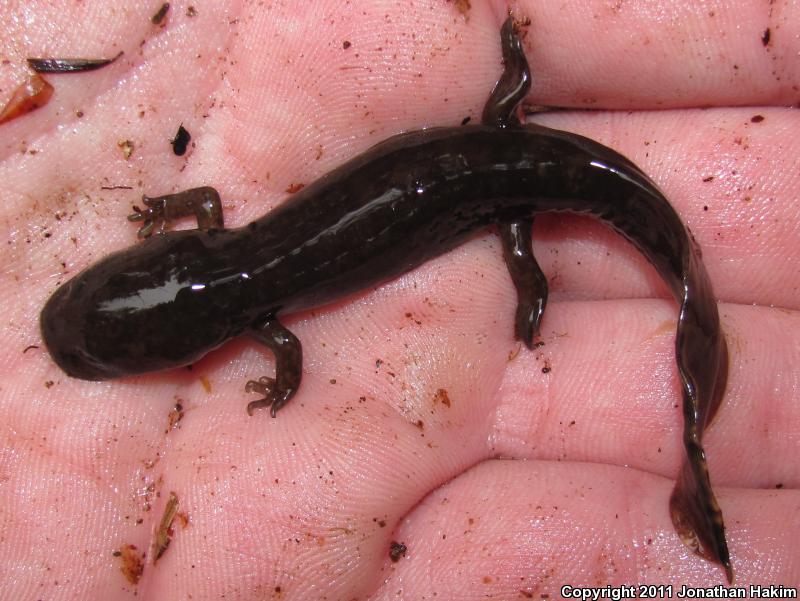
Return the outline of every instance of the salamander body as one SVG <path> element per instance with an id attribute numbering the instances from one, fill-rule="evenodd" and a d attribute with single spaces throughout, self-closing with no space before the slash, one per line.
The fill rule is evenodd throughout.
<path id="1" fill-rule="evenodd" d="M 155 224 L 179 215 L 197 214 L 199 229 L 162 233 L 99 261 L 56 290 L 40 314 L 43 337 L 53 359 L 68 375 L 93 381 L 189 365 L 233 337 L 248 333 L 271 349 L 276 355 L 276 376 L 248 382 L 247 390 L 263 393 L 263 398 L 248 405 L 248 411 L 269 406 L 273 415 L 296 394 L 303 373 L 300 341 L 279 322 L 283 314 L 319 306 L 396 277 L 445 252 L 489 225 L 497 225 L 510 274 L 519 295 L 514 334 L 531 348 L 548 298 L 546 281 L 531 251 L 531 229 L 535 214 L 566 210 L 595 216 L 631 241 L 657 269 L 680 304 L 675 353 L 683 389 L 685 461 L 670 503 L 672 519 L 683 541 L 703 556 L 722 565 L 732 579 L 722 517 L 711 488 L 701 442 L 703 432 L 720 404 L 727 378 L 727 351 L 712 290 L 695 241 L 658 187 L 631 161 L 609 148 L 582 136 L 518 122 L 514 111 L 530 87 L 530 74 L 521 44 L 510 18 L 501 32 L 505 69 L 485 108 L 481 124 L 415 131 L 394 136 L 352 159 L 305 188 L 260 219 L 238 229 L 224 229 L 218 193 L 207 187 L 150 199 L 131 218 L 146 222 L 141 232 L 149 236 Z"/>

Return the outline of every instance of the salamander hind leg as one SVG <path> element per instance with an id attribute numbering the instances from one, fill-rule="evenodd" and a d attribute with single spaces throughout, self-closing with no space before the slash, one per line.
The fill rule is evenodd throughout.
<path id="1" fill-rule="evenodd" d="M 501 29 L 501 42 L 504 70 L 489 97 L 482 113 L 482 123 L 503 128 L 511 126 L 519 126 L 520 122 L 515 112 L 520 102 L 525 98 L 531 87 L 531 75 L 522 44 L 517 32 L 517 28 L 513 17 L 508 17 Z"/>
<path id="2" fill-rule="evenodd" d="M 271 416 L 276 418 L 276 413 L 295 395 L 300 385 L 302 374 L 302 348 L 299 339 L 281 324 L 276 317 L 269 317 L 258 328 L 254 328 L 250 333 L 252 337 L 266 346 L 274 353 L 276 362 L 275 373 L 275 378 L 263 377 L 258 380 L 248 381 L 245 388 L 246 392 L 256 392 L 264 395 L 264 398 L 249 403 L 246 410 L 251 416 L 255 409 L 270 407 Z"/>
<path id="3" fill-rule="evenodd" d="M 515 319 L 515 334 L 529 349 L 533 348 L 533 339 L 540 335 L 540 325 L 546 304 L 548 293 L 547 281 L 533 254 L 531 234 L 533 222 L 532 218 L 499 225 L 499 231 L 503 248 L 504 258 L 517 292 L 518 300 Z"/>
<path id="4" fill-rule="evenodd" d="M 169 222 L 180 217 L 195 215 L 197 219 L 198 229 L 206 231 L 212 229 L 222 229 L 224 225 L 221 202 L 219 194 L 214 188 L 205 186 L 187 190 L 173 194 L 154 197 L 143 196 L 142 200 L 146 208 L 133 207 L 134 213 L 128 216 L 128 220 L 134 222 L 144 221 L 137 234 L 141 238 L 149 237 L 157 226 L 160 234 Z"/>

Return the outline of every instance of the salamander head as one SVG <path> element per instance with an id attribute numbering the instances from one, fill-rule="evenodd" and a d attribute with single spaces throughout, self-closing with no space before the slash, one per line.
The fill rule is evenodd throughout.
<path id="1" fill-rule="evenodd" d="M 81 306 L 82 302 L 78 298 L 85 287 L 85 282 L 79 277 L 69 281 L 58 288 L 52 295 L 41 312 L 40 323 L 43 340 L 52 358 L 63 371 L 73 377 L 90 380 L 101 380 L 114 376 L 100 360 L 95 358 L 87 351 L 85 341 L 85 312 Z"/>
<path id="2" fill-rule="evenodd" d="M 232 336 L 230 321 L 201 284 L 194 283 L 185 266 L 191 263 L 181 249 L 172 248 L 166 254 L 148 241 L 128 250 L 110 255 L 59 287 L 50 298 L 41 312 L 40 323 L 43 340 L 54 361 L 71 377 L 90 380 L 99 380 L 171 368 L 192 363 Z"/>

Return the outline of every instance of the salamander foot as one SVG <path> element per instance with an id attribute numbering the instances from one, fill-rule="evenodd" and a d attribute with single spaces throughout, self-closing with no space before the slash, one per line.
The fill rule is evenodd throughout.
<path id="1" fill-rule="evenodd" d="M 250 393 L 255 392 L 264 395 L 264 398 L 248 403 L 247 408 L 248 415 L 253 415 L 254 410 L 263 408 L 270 407 L 272 417 L 275 417 L 277 410 L 284 406 L 293 394 L 292 390 L 280 392 L 276 389 L 276 379 L 266 376 L 262 376 L 258 381 L 252 380 L 248 381 L 245 387 L 245 392 Z"/>
<path id="2" fill-rule="evenodd" d="M 274 418 L 279 410 L 294 396 L 299 387 L 302 375 L 302 348 L 299 340 L 274 317 L 270 317 L 250 332 L 251 336 L 266 346 L 274 353 L 276 361 L 276 378 L 264 376 L 256 380 L 248 381 L 245 388 L 246 392 L 257 392 L 264 395 L 264 398 L 248 403 L 247 410 L 248 414 L 252 415 L 254 410 L 265 407 L 270 407 L 270 414 Z"/>
<path id="3" fill-rule="evenodd" d="M 137 235 L 141 238 L 148 238 L 156 228 L 158 233 L 163 233 L 168 223 L 176 218 L 193 215 L 197 218 L 198 229 L 206 231 L 212 229 L 222 229 L 224 225 L 221 202 L 218 192 L 213 188 L 206 186 L 187 190 L 173 194 L 154 197 L 142 196 L 142 202 L 146 205 L 143 209 L 134 205 L 132 214 L 127 217 L 130 222 L 144 222 Z"/>

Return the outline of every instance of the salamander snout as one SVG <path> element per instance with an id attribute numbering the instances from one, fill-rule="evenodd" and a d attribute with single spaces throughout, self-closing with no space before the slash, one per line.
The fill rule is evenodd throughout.
<path id="1" fill-rule="evenodd" d="M 57 365 L 71 377 L 89 380 L 101 380 L 114 376 L 103 369 L 102 365 L 92 358 L 86 348 L 86 317 L 84 308 L 85 284 L 79 277 L 65 283 L 54 292 L 42 310 L 40 317 L 40 327 L 43 340 L 51 356 Z"/>

